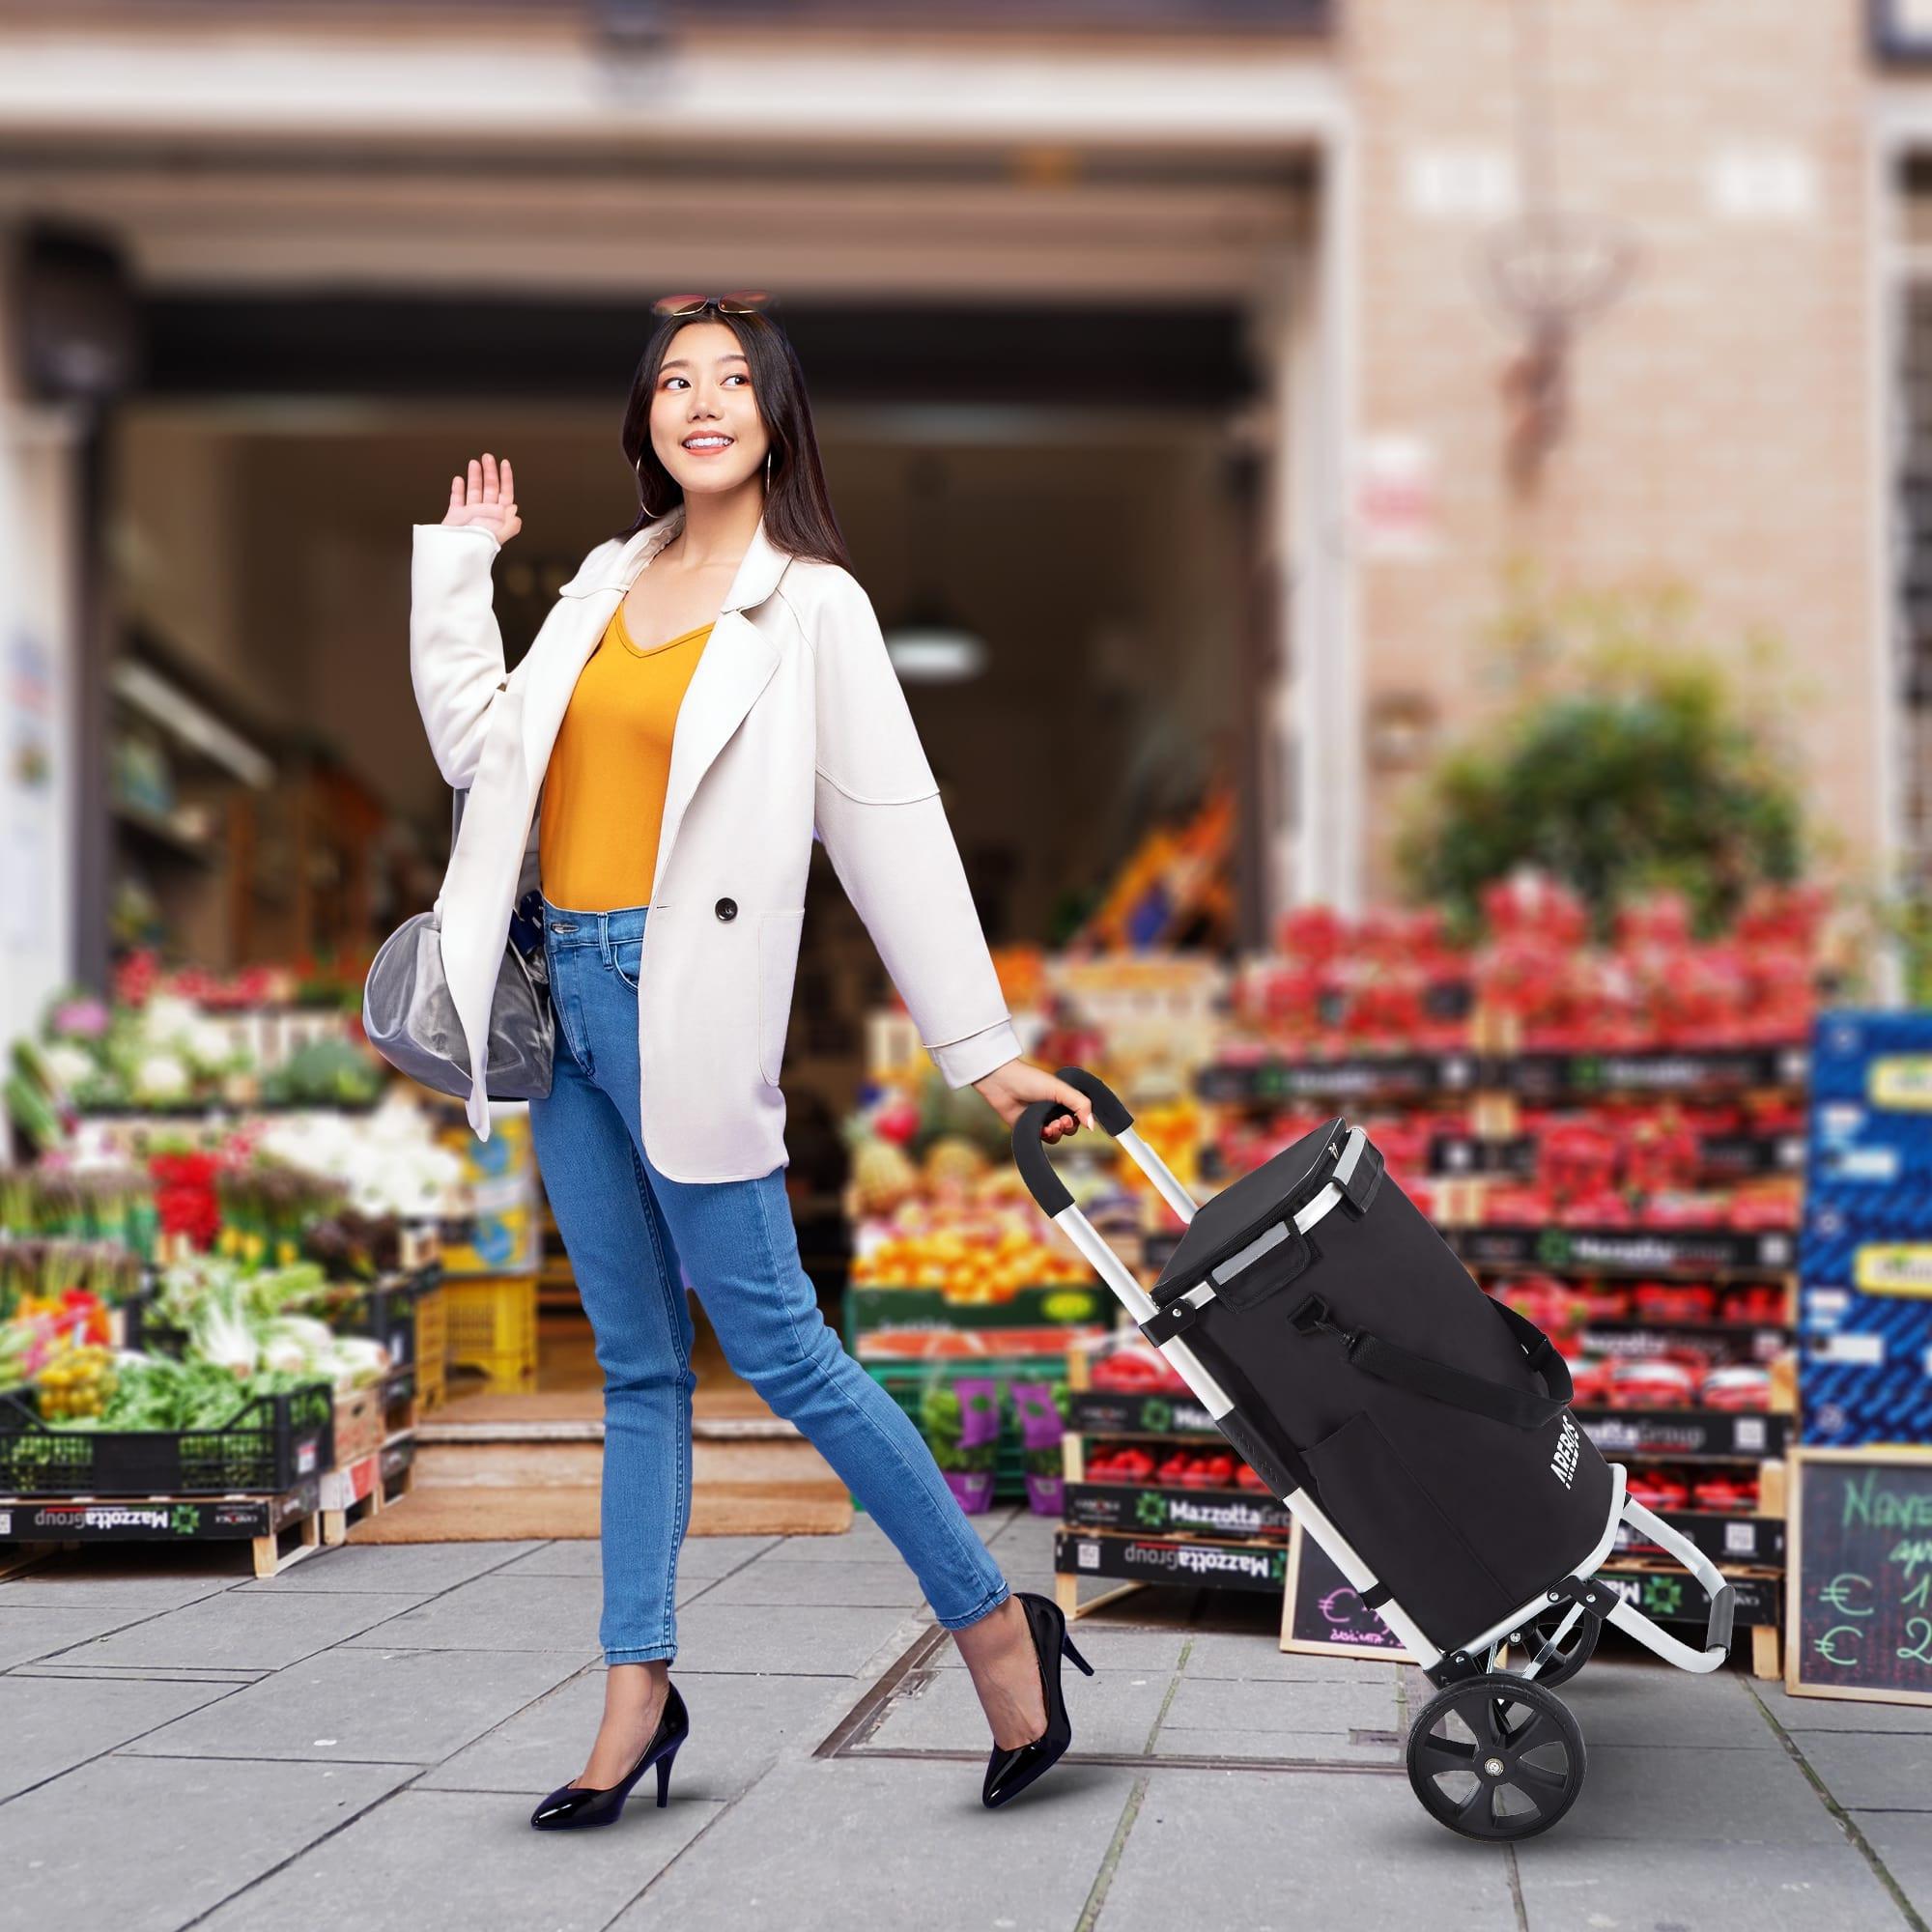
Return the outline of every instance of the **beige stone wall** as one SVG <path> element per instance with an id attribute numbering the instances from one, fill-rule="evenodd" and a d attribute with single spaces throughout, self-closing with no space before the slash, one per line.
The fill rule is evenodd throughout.
<path id="1" fill-rule="evenodd" d="M 1883 828 L 1874 697 L 1885 619 L 1870 551 L 1880 511 L 1870 418 L 1869 267 L 1873 223 L 1864 143 L 1871 76 L 1860 7 L 1808 0 L 1571 0 L 1535 10 L 1503 0 L 1349 0 L 1342 49 L 1359 123 L 1359 434 L 1415 435 L 1434 451 L 1437 549 L 1428 557 L 1362 557 L 1359 583 L 1366 705 L 1385 692 L 1433 695 L 1451 733 L 1466 728 L 1487 701 L 1476 681 L 1476 650 L 1511 551 L 1533 546 L 1567 575 L 1601 583 L 1657 571 L 1681 573 L 1699 589 L 1713 632 L 1733 640 L 1756 623 L 1780 630 L 1817 695 L 1794 712 L 1813 811 L 1868 856 Z M 1627 223 L 1638 255 L 1620 300 L 1582 331 L 1572 362 L 1568 431 L 1528 501 L 1513 498 L 1503 479 L 1500 372 L 1513 343 L 1475 287 L 1486 167 L 1511 165 L 1517 138 L 1513 23 L 1531 12 L 1548 15 L 1547 116 L 1563 201 Z M 1386 892 L 1394 800 L 1413 780 L 1369 772 L 1369 895 Z M 1420 206 L 1431 181 L 1452 205 Z"/>

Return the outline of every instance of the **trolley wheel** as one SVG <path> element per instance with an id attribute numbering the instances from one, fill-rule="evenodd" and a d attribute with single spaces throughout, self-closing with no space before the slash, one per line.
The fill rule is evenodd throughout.
<path id="1" fill-rule="evenodd" d="M 1451 1830 L 1479 1840 L 1514 1840 L 1532 1836 L 1552 1827 L 1576 1802 L 1585 1770 L 1582 1734 L 1568 1708 L 1537 1680 L 1525 1680 L 1512 1673 L 1492 1671 L 1443 1689 L 1424 1706 L 1410 1732 L 1406 1757 L 1410 1782 L 1426 1810 Z"/>
<path id="2" fill-rule="evenodd" d="M 1574 1678 L 1595 1652 L 1603 1622 L 1595 1613 L 1585 1610 L 1572 1628 L 1550 1665 L 1538 1671 L 1533 1681 L 1551 1689 Z M 1553 1636 L 1568 1606 L 1564 1605 L 1537 1614 L 1504 1641 L 1523 1652 L 1526 1661 L 1534 1658 L 1543 1645 Z M 1504 1645 L 1500 1644 L 1491 1650 L 1490 1669 L 1499 1669 L 1498 1660 Z"/>

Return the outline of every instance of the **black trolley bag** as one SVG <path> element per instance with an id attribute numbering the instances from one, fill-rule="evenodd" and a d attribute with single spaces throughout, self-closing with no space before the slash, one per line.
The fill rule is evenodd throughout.
<path id="1" fill-rule="evenodd" d="M 1582 1668 L 1608 1620 L 1682 1669 L 1713 1671 L 1729 1654 L 1734 1591 L 1693 1544 L 1626 1494 L 1624 1466 L 1606 1462 L 1570 1415 L 1571 1374 L 1537 1326 L 1490 1296 L 1395 1181 L 1363 1130 L 1338 1116 L 1197 1207 L 1109 1089 L 1086 1069 L 1063 1066 L 1056 1077 L 1089 1095 L 1096 1122 L 1132 1156 L 1186 1227 L 1150 1294 L 1089 1224 L 1052 1167 L 1040 1130 L 1070 1110 L 1047 1101 L 1030 1104 L 1012 1125 L 1014 1159 L 1037 1205 L 1067 1234 L 1241 1454 L 1421 1666 L 1437 1692 L 1415 1719 L 1406 1747 L 1409 1780 L 1430 1814 L 1466 1836 L 1516 1839 L 1548 1829 L 1576 1801 L 1585 1763 L 1577 1720 L 1550 1689 Z M 1711 1602 L 1703 1647 L 1673 1638 L 1595 1574 L 1609 1556 L 1624 1520 L 1689 1569 Z M 1501 1667 L 1511 1647 L 1525 1660 L 1517 1671 Z"/>

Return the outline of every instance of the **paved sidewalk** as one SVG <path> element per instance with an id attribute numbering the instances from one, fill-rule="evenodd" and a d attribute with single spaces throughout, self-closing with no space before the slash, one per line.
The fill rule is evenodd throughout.
<path id="1" fill-rule="evenodd" d="M 345 1548 L 305 1560 L 275 1580 L 239 1580 L 233 1551 L 133 1552 L 105 1571 L 91 1557 L 0 1583 L 0 1891 L 6 1922 L 45 1932 L 169 1932 L 176 1927 L 504 1932 L 1004 1928 L 1156 1932 L 1415 1924 L 1539 1932 L 1569 1928 L 1897 1928 L 1932 1919 L 1932 1711 L 1792 1699 L 1731 1671 L 1699 1680 L 1605 1647 L 1564 1694 L 1582 1724 L 1590 1758 L 1582 1796 L 1554 1833 L 1512 1851 L 1460 1840 L 1425 1817 L 1399 1767 L 1406 1714 L 1426 1690 L 1418 1672 L 1280 1654 L 1262 1606 L 1212 1594 L 1130 1598 L 1076 1627 L 1097 1677 L 1066 1674 L 1075 1753 L 1009 1807 L 987 1813 L 978 1800 L 988 1739 L 966 1675 L 891 1547 L 863 1516 L 844 1538 L 693 1540 L 681 1562 L 678 1674 L 694 1719 L 663 1813 L 643 1795 L 609 1832 L 539 1835 L 525 1823 L 536 1799 L 578 1768 L 601 1702 L 595 1545 L 569 1543 Z M 1008 1510 L 975 1520 L 1014 1584 L 1049 1590 L 1051 1523 Z"/>

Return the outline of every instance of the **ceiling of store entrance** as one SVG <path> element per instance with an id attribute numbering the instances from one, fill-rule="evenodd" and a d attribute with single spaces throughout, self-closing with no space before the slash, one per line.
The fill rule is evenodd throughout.
<path id="1" fill-rule="evenodd" d="M 154 398 L 369 396 L 609 399 L 625 391 L 648 329 L 642 303 L 556 299 L 517 302 L 482 297 L 267 297 L 169 293 L 142 301 L 146 355 L 143 393 Z M 1179 409 L 1235 402 L 1253 394 L 1255 379 L 1242 351 L 1242 317 L 1226 304 L 786 304 L 782 318 L 809 374 L 814 402 L 952 401 Z"/>

